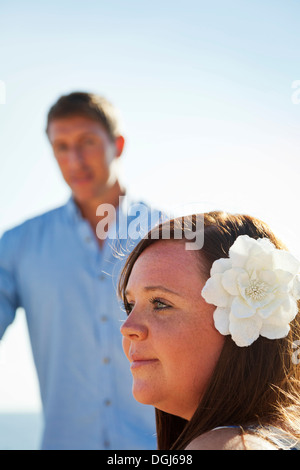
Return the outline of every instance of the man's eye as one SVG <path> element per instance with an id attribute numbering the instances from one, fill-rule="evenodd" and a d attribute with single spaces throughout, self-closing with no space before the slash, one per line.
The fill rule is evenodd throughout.
<path id="1" fill-rule="evenodd" d="M 84 146 L 93 146 L 95 143 L 95 139 L 90 138 L 88 138 L 86 139 L 82 142 L 83 147 Z"/>
<path id="2" fill-rule="evenodd" d="M 68 149 L 67 145 L 63 144 L 58 144 L 60 145 L 55 146 L 55 152 L 60 153 L 67 151 Z"/>

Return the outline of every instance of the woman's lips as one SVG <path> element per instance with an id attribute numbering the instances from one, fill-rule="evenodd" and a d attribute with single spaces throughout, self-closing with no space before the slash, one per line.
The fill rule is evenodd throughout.
<path id="1" fill-rule="evenodd" d="M 131 362 L 130 367 L 131 369 L 135 369 L 143 366 L 152 365 L 158 362 L 158 359 L 152 358 L 147 359 L 145 358 L 131 358 L 130 360 Z"/>

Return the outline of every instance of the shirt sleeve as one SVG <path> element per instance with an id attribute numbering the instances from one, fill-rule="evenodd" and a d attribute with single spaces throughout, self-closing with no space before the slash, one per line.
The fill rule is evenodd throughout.
<path id="1" fill-rule="evenodd" d="M 5 233 L 0 240 L 0 339 L 1 339 L 6 329 L 13 321 L 15 317 L 16 311 L 19 305 L 16 282 L 15 280 L 14 243 L 13 231 Z"/>

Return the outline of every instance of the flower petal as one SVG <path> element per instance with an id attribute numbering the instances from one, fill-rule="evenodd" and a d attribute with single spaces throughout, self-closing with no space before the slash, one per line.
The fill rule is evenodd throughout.
<path id="1" fill-rule="evenodd" d="M 262 323 L 261 319 L 257 316 L 253 316 L 252 318 L 245 318 L 241 319 L 241 318 L 230 317 L 230 324 L 229 328 L 233 340 L 237 345 L 241 347 L 245 347 L 250 345 L 258 339 Z"/>
<path id="2" fill-rule="evenodd" d="M 290 328 L 289 324 L 277 325 L 273 324 L 269 323 L 271 324 L 264 324 L 262 327 L 260 332 L 261 336 L 265 337 L 272 340 L 273 339 L 279 339 L 287 336 L 290 330 Z"/>
<path id="3" fill-rule="evenodd" d="M 230 310 L 225 308 L 218 307 L 215 311 L 213 316 L 216 329 L 223 335 L 227 335 L 230 334 L 229 327 L 229 318 Z"/>
<path id="4" fill-rule="evenodd" d="M 268 293 L 261 299 L 252 299 L 250 296 L 249 298 L 246 294 L 246 300 L 247 304 L 251 307 L 256 311 L 258 309 L 262 309 L 264 308 L 272 302 L 274 298 L 274 294 L 270 293 Z"/>
<path id="5" fill-rule="evenodd" d="M 291 274 L 296 275 L 300 272 L 300 263 L 298 259 L 290 253 L 284 250 L 275 250 L 273 254 L 273 268 L 275 269 L 279 269 L 290 272 Z"/>
<path id="6" fill-rule="evenodd" d="M 293 284 L 292 290 L 292 294 L 296 300 L 300 300 L 300 274 L 298 274 L 295 278 Z"/>
<path id="7" fill-rule="evenodd" d="M 258 314 L 264 319 L 268 318 L 271 315 L 277 310 L 284 301 L 284 299 L 281 295 L 281 297 L 276 296 L 272 296 L 272 300 L 270 301 L 265 305 L 260 306 L 257 311 Z"/>
<path id="8" fill-rule="evenodd" d="M 272 256 L 269 254 L 266 255 L 264 252 L 260 252 L 255 256 L 250 255 L 245 264 L 244 268 L 250 273 L 254 271 L 261 271 L 267 269 L 271 269 L 272 267 Z"/>
<path id="9" fill-rule="evenodd" d="M 260 248 L 260 250 L 266 252 L 264 253 L 269 253 L 273 252 L 276 248 L 269 238 L 260 238 L 258 239 L 257 240 L 257 244 Z"/>
<path id="10" fill-rule="evenodd" d="M 238 237 L 234 243 L 230 248 L 229 253 L 230 258 L 234 267 L 238 267 L 243 268 L 247 259 L 249 255 L 249 252 L 251 248 L 255 244 L 255 240 L 247 235 L 243 235 Z"/>
<path id="11" fill-rule="evenodd" d="M 236 295 L 240 295 L 240 292 L 237 281 L 238 276 L 242 273 L 244 273 L 244 270 L 240 268 L 233 268 L 235 269 L 230 269 L 224 272 L 222 278 L 222 284 L 224 288 L 229 294 L 234 296 Z"/>
<path id="12" fill-rule="evenodd" d="M 265 337 L 272 339 L 280 338 L 285 337 L 288 333 L 290 328 L 289 323 L 294 319 L 298 312 L 297 303 L 292 299 L 289 296 L 284 305 L 284 303 L 270 316 L 266 319 L 263 320 L 263 326 L 262 324 L 261 334 Z"/>
<path id="13" fill-rule="evenodd" d="M 286 310 L 285 311 L 281 305 L 270 317 L 263 321 L 263 323 L 260 334 L 265 337 L 269 339 L 277 339 L 285 337 L 289 332 L 290 328 L 289 323 L 291 320 L 291 314 L 288 314 Z"/>
<path id="14" fill-rule="evenodd" d="M 273 270 L 270 270 L 265 268 L 265 269 L 260 271 L 259 274 L 259 279 L 264 282 L 270 286 L 275 284 L 277 280 L 276 276 Z"/>
<path id="15" fill-rule="evenodd" d="M 215 305 L 219 307 L 227 307 L 229 303 L 230 299 L 229 295 L 223 287 L 221 282 L 222 274 L 218 273 L 208 279 L 205 285 L 202 290 L 202 296 L 207 303 Z"/>
<path id="16" fill-rule="evenodd" d="M 284 312 L 284 317 L 286 321 L 290 322 L 295 318 L 299 311 L 298 310 L 298 306 L 297 302 L 293 297 L 289 295 L 290 296 L 286 296 L 286 300 L 282 303 L 282 307 Z M 276 311 L 274 315 L 278 314 Z"/>
<path id="17" fill-rule="evenodd" d="M 232 302 L 231 308 L 231 312 L 234 317 L 239 318 L 248 318 L 253 316 L 256 312 L 256 310 L 252 307 L 248 305 L 242 297 L 235 297 Z"/>
<path id="18" fill-rule="evenodd" d="M 293 280 L 294 276 L 290 272 L 279 269 L 278 269 L 274 271 L 274 273 L 276 277 L 276 281 L 274 284 L 274 292 L 276 289 L 276 291 L 279 295 L 288 293 L 291 289 L 292 285 L 291 283 Z"/>
<path id="19" fill-rule="evenodd" d="M 225 271 L 229 269 L 231 269 L 232 265 L 231 260 L 228 258 L 223 258 L 216 260 L 213 264 L 210 273 L 211 276 L 218 273 L 222 273 Z"/>

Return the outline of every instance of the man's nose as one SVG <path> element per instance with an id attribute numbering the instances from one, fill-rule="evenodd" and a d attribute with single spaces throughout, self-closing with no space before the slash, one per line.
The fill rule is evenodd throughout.
<path id="1" fill-rule="evenodd" d="M 79 148 L 74 146 L 68 150 L 68 163 L 73 166 L 76 166 L 81 164 L 84 160 L 83 154 Z"/>

